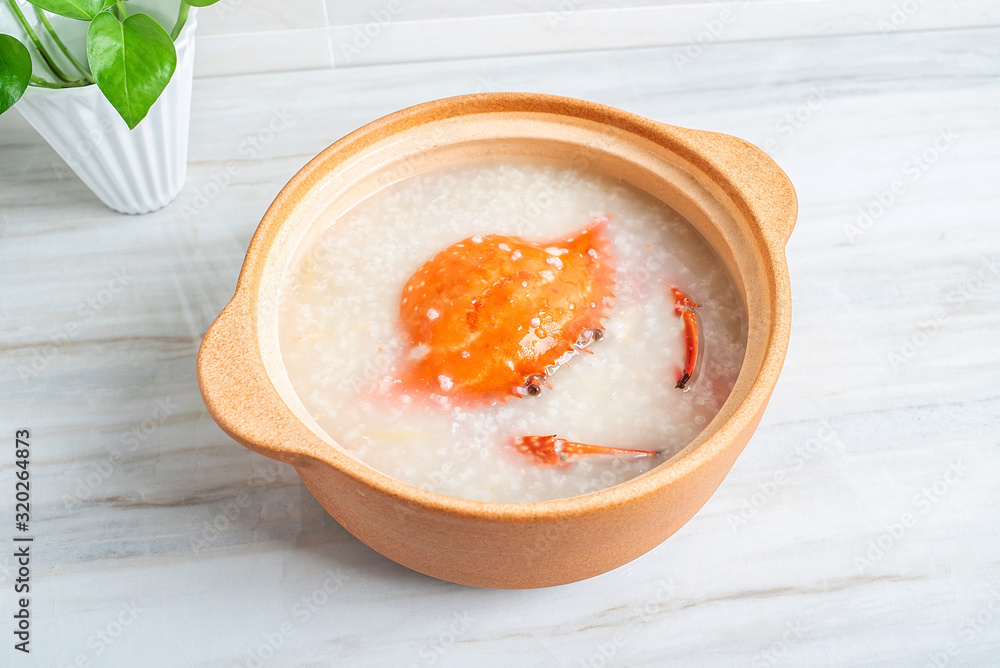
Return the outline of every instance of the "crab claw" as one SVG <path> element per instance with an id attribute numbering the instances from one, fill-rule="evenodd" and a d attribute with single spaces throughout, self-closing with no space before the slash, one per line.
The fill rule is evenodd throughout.
<path id="1" fill-rule="evenodd" d="M 647 456 L 660 454 L 653 451 L 606 447 L 574 442 L 559 438 L 554 435 L 545 436 L 522 436 L 514 439 L 514 445 L 521 452 L 534 457 L 543 465 L 556 465 L 563 464 L 570 458 L 607 455 L 618 455 Z"/>
<path id="2" fill-rule="evenodd" d="M 676 384 L 676 388 L 684 390 L 695 374 L 698 362 L 699 348 L 699 338 L 698 319 L 694 309 L 701 306 L 692 300 L 684 292 L 673 286 L 671 289 L 675 299 L 675 312 L 683 319 L 685 338 L 685 363 L 683 371 Z"/>

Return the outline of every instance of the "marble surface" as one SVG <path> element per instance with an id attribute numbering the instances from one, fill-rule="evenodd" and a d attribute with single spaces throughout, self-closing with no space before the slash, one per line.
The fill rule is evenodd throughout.
<path id="1" fill-rule="evenodd" d="M 0 664 L 14 666 L 856 666 L 995 666 L 1000 652 L 1000 344 L 1000 29 L 979 29 L 713 44 L 683 70 L 673 64 L 683 47 L 476 60 L 204 79 L 195 82 L 189 183 L 177 201 L 157 214 L 130 218 L 106 211 L 15 113 L 0 117 L 0 430 L 8 442 L 0 467 L 3 522 L 13 524 L 14 430 L 32 430 L 32 654 L 15 653 L 9 627 L 14 608 L 12 548 L 0 562 L 0 611 L 7 620 Z M 286 180 L 318 150 L 369 120 L 413 103 L 476 90 L 532 90 L 590 98 L 674 124 L 733 133 L 766 147 L 799 189 L 801 219 L 787 247 L 794 301 L 793 333 L 785 368 L 760 428 L 716 495 L 680 532 L 642 558 L 605 576 L 552 590 L 486 591 L 434 581 L 390 562 L 358 542 L 328 517 L 290 469 L 237 446 L 209 419 L 196 388 L 195 357 L 204 330 L 231 296 L 247 244 L 263 211 Z"/>

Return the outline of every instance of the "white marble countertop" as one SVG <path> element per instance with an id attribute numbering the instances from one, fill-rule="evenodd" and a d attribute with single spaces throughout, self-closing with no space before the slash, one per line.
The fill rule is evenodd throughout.
<path id="1" fill-rule="evenodd" d="M 676 64 L 685 47 L 350 68 L 195 80 L 189 182 L 176 203 L 147 217 L 122 217 L 103 208 L 16 113 L 0 117 L 0 434 L 11 443 L 0 462 L 3 522 L 13 522 L 13 434 L 30 428 L 33 452 L 32 653 L 13 651 L 15 559 L 5 547 L 0 580 L 4 666 L 717 666 L 997 665 L 1000 652 L 1000 29 L 709 44 L 691 63 Z M 432 98 L 484 90 L 532 90 L 594 99 L 673 124 L 733 133 L 765 147 L 789 173 L 800 196 L 800 221 L 788 245 L 795 321 L 786 366 L 762 425 L 716 495 L 682 531 L 636 562 L 592 580 L 549 590 L 489 592 L 436 581 L 396 565 L 365 547 L 329 518 L 290 469 L 240 447 L 219 430 L 204 409 L 195 380 L 195 359 L 201 336 L 230 297 L 250 236 L 273 195 L 307 159 L 347 132 L 386 113 Z M 892 204 L 876 206 L 895 181 L 902 185 Z"/>

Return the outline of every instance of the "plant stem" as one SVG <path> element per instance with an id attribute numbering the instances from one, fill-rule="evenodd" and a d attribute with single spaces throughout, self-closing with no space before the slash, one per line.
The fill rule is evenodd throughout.
<path id="1" fill-rule="evenodd" d="M 174 26 L 170 33 L 171 40 L 176 40 L 184 26 L 188 15 L 189 7 L 188 3 L 183 0 L 181 0 L 179 7 L 178 16 Z"/>
<path id="2" fill-rule="evenodd" d="M 8 3 L 17 17 L 26 33 L 33 43 L 54 76 L 65 82 L 71 81 L 53 61 L 18 6 L 15 0 L 8 0 Z"/>
<path id="3" fill-rule="evenodd" d="M 116 0 L 116 7 L 120 15 L 120 19 L 123 20 L 128 17 L 128 13 L 122 0 Z"/>
<path id="4" fill-rule="evenodd" d="M 84 79 L 91 83 L 95 82 L 89 72 L 75 57 L 61 40 L 42 10 L 35 6 L 34 8 L 35 12 L 52 39 L 66 57 L 78 71 Z"/>
<path id="5" fill-rule="evenodd" d="M 34 75 L 32 75 L 29 84 L 35 86 L 45 88 L 56 89 L 80 87 L 91 85 L 91 82 L 80 79 L 68 82 L 50 82 Z"/>

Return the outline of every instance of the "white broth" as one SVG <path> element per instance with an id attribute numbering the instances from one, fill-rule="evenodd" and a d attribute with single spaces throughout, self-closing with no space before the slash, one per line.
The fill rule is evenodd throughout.
<path id="1" fill-rule="evenodd" d="M 661 464 L 695 438 L 719 410 L 732 389 L 744 357 L 747 319 L 727 271 L 705 240 L 681 215 L 643 191 L 592 171 L 527 160 L 505 159 L 439 169 L 395 182 L 355 206 L 338 220 L 318 221 L 325 228 L 297 254 L 278 298 L 280 351 L 292 386 L 316 422 L 347 450 L 372 467 L 405 483 L 451 496 L 484 501 L 527 502 L 575 496 L 616 485 Z M 614 301 L 604 321 L 604 336 L 553 374 L 540 394 L 487 403 L 472 403 L 448 396 L 446 391 L 421 396 L 386 392 L 400 376 L 412 346 L 400 326 L 400 302 L 406 281 L 441 250 L 476 235 L 508 235 L 543 243 L 572 234 L 603 216 L 615 264 Z M 608 456 L 568 459 L 564 465 L 544 465 L 513 447 L 515 437 L 554 434 L 569 440 L 603 446 L 657 451 L 658 456 Z M 685 332 L 670 289 L 676 286 L 696 301 L 702 339 L 700 371 L 685 391 L 675 387 L 685 360 Z"/>

